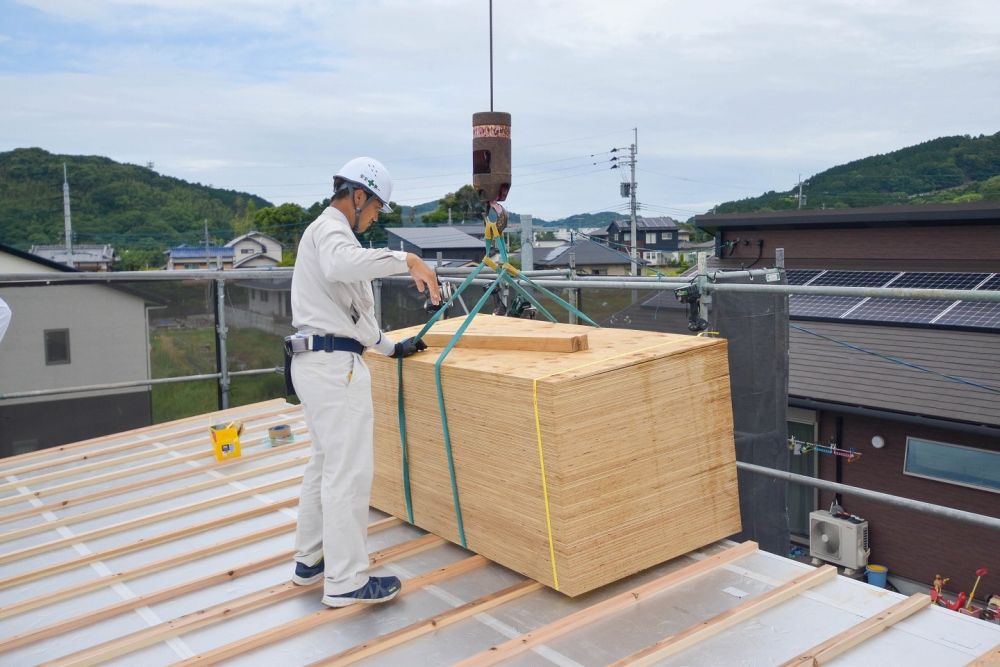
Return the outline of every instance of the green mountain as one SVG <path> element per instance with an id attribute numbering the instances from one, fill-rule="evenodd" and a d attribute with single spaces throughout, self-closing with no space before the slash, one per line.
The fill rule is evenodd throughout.
<path id="1" fill-rule="evenodd" d="M 269 202 L 255 195 L 205 186 L 161 175 L 149 168 L 116 162 L 104 157 L 56 155 L 38 148 L 27 148 L 0 153 L 0 243 L 24 249 L 34 244 L 59 244 L 64 243 L 63 188 L 63 167 L 65 163 L 71 190 L 72 222 L 76 243 L 111 243 L 117 247 L 159 252 L 172 245 L 203 240 L 206 220 L 210 235 L 219 240 L 229 240 L 239 220 L 252 216 L 255 210 L 272 206 Z"/>
<path id="2" fill-rule="evenodd" d="M 902 204 L 957 203 L 987 200 L 1000 201 L 1000 132 L 993 135 L 943 137 L 888 153 L 865 158 L 832 168 L 810 177 L 802 189 L 806 199 L 804 208 L 844 208 Z M 721 213 L 778 211 L 798 208 L 798 187 L 784 191 L 770 191 L 760 196 L 720 204 L 714 212 Z"/>

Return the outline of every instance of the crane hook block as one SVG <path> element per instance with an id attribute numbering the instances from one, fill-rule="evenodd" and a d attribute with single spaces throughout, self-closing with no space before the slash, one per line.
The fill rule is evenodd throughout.
<path id="1" fill-rule="evenodd" d="M 511 185 L 511 116 L 508 112 L 474 112 L 473 117 L 473 185 L 482 203 L 505 201 Z"/>

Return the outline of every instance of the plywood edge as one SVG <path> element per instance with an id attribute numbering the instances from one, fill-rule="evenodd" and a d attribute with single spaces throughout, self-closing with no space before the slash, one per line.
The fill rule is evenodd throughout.
<path id="1" fill-rule="evenodd" d="M 997 667 L 1000 663 L 1000 643 L 972 661 L 968 663 L 967 667 Z"/>
<path id="2" fill-rule="evenodd" d="M 587 334 L 574 334 L 554 332 L 542 333 L 519 332 L 501 333 L 466 333 L 460 337 L 454 347 L 470 349 L 511 350 L 530 352 L 553 352 L 570 353 L 589 349 Z M 451 341 L 453 333 L 430 331 L 421 339 L 431 347 L 446 347 Z"/>
<path id="3" fill-rule="evenodd" d="M 757 551 L 757 543 L 747 541 L 667 574 L 653 581 L 600 602 L 498 645 L 458 662 L 456 666 L 466 667 L 492 665 L 511 658 L 517 654 L 626 609 L 639 602 L 668 589 L 702 575 Z"/>
<path id="4" fill-rule="evenodd" d="M 805 667 L 824 664 L 868 639 L 930 605 L 930 597 L 922 593 L 917 593 L 855 625 L 783 663 L 781 667 Z"/>
<path id="5" fill-rule="evenodd" d="M 681 632 L 667 637 L 635 653 L 613 663 L 613 667 L 636 666 L 648 666 L 682 651 L 753 617 L 821 583 L 834 579 L 837 575 L 837 569 L 828 564 L 793 579 L 761 595 L 756 596 L 741 604 Z"/>

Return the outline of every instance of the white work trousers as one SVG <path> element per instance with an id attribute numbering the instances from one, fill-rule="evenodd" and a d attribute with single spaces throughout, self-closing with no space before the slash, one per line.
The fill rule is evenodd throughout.
<path id="1" fill-rule="evenodd" d="M 326 352 L 317 351 L 295 354 L 291 370 L 297 394 L 304 407 L 305 420 L 312 440 L 311 457 L 304 471 L 298 510 L 295 560 L 309 566 L 315 565 L 322 557 L 325 561 L 325 595 L 337 595 L 356 590 L 367 583 L 369 562 L 367 547 L 367 531 L 371 485 L 373 476 L 373 415 L 370 372 L 361 356 L 347 351 Z"/>

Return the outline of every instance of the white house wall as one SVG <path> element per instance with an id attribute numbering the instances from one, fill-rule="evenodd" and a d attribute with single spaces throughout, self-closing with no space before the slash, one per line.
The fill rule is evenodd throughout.
<path id="1" fill-rule="evenodd" d="M 145 379 L 149 377 L 148 356 L 148 339 L 145 304 L 142 299 L 104 286 L 90 285 L 56 285 L 0 289 L 0 295 L 10 306 L 12 313 L 10 328 L 0 346 L 0 393 L 47 389 Z M 44 330 L 69 329 L 70 364 L 45 365 Z M 4 400 L 4 405 L 77 396 L 96 396 L 138 391 L 135 387 L 126 389 L 61 395 L 53 397 Z M 25 270 L 40 271 L 39 265 L 26 261 Z M 5 268 L 11 258 L 4 257 Z"/>

